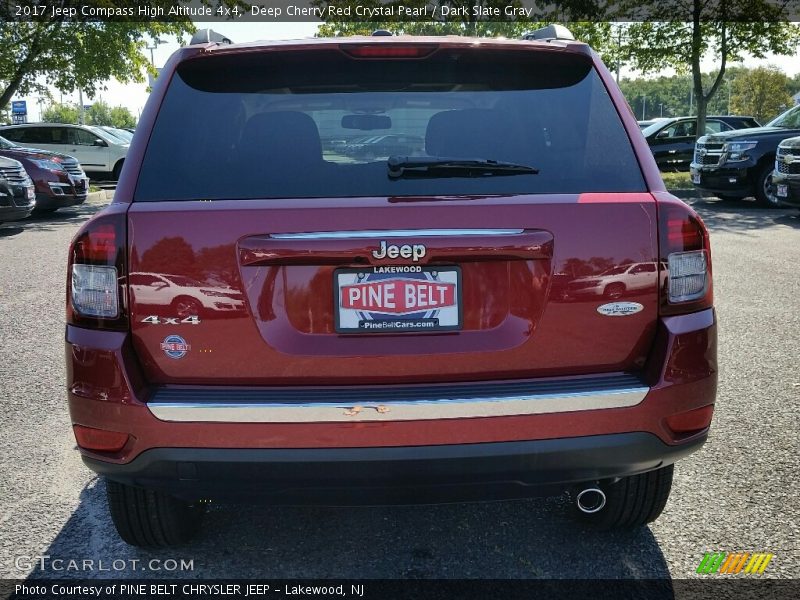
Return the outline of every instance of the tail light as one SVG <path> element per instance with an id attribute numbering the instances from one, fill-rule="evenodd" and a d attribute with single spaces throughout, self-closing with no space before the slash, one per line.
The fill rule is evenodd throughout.
<path id="1" fill-rule="evenodd" d="M 713 294 L 711 260 L 709 239 L 707 230 L 699 216 L 687 205 L 679 200 L 670 198 L 659 202 L 661 280 L 661 292 L 660 312 L 665 315 L 689 313 L 711 307 L 713 303 Z"/>
<path id="2" fill-rule="evenodd" d="M 124 330 L 128 327 L 125 278 L 126 221 L 124 205 L 112 205 L 103 213 L 84 224 L 73 240 L 69 253 L 67 281 L 67 322 L 74 325 L 101 329 Z"/>

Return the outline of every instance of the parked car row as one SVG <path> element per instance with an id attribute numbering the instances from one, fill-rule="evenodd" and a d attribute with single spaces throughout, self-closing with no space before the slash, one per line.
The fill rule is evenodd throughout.
<path id="1" fill-rule="evenodd" d="M 35 205 L 35 196 L 34 185 L 19 161 L 0 157 L 0 223 L 7 221 L 14 221 L 26 218 L 31 214 Z"/>
<path id="2" fill-rule="evenodd" d="M 371 160 L 395 155 L 404 156 L 417 155 L 424 152 L 424 140 L 421 136 L 390 134 L 381 134 L 377 135 L 362 136 L 349 140 L 329 140 L 326 149 L 359 160 Z"/>
<path id="3" fill-rule="evenodd" d="M 684 171 L 689 170 L 694 152 L 697 133 L 697 117 L 675 117 L 655 120 L 641 130 L 654 155 L 657 165 L 661 171 Z M 753 117 L 745 116 L 721 115 L 713 115 L 706 118 L 705 133 L 712 134 L 746 128 L 760 127 L 760 124 Z"/>
<path id="4" fill-rule="evenodd" d="M 18 146 L 6 139 L 0 137 L 0 206 L 0 223 L 27 218 L 34 211 L 43 213 L 83 203 L 88 195 L 89 180 L 78 161 L 73 157 L 58 153 Z"/>
<path id="5" fill-rule="evenodd" d="M 698 139 L 690 167 L 692 182 L 698 189 L 712 193 L 724 200 L 735 200 L 754 195 L 761 206 L 774 207 L 783 205 L 800 206 L 800 137 L 800 106 L 794 106 L 763 127 L 721 132 L 704 136 Z"/>
<path id="6" fill-rule="evenodd" d="M 130 145 L 130 133 L 124 130 L 107 127 L 83 125 L 43 123 L 30 123 L 0 127 L 0 136 L 26 147 L 69 155 L 77 159 L 85 171 L 100 179 L 111 177 L 116 180 L 119 176 Z"/>

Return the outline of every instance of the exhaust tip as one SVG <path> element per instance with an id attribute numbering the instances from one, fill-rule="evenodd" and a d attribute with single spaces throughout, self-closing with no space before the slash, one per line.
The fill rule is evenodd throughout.
<path id="1" fill-rule="evenodd" d="M 606 495 L 600 488 L 586 488 L 578 493 L 576 499 L 576 503 L 580 511 L 586 514 L 592 514 L 598 512 L 603 509 L 606 504 Z"/>

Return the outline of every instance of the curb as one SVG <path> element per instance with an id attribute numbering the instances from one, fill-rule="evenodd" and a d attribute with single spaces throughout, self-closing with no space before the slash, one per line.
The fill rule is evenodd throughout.
<path id="1" fill-rule="evenodd" d="M 113 199 L 114 191 L 101 190 L 96 192 L 91 192 L 88 194 L 85 203 L 104 203 L 107 201 Z"/>
<path id="2" fill-rule="evenodd" d="M 683 198 L 704 198 L 715 197 L 713 194 L 699 190 L 695 189 L 675 189 L 667 188 L 668 192 L 678 197 Z"/>

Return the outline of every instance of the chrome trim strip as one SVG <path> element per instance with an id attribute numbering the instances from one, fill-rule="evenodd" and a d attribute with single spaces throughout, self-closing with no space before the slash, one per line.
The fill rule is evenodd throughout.
<path id="1" fill-rule="evenodd" d="M 649 387 L 641 386 L 591 392 L 584 392 L 525 395 L 521 396 L 385 402 L 346 405 L 341 403 L 291 403 L 151 402 L 147 406 L 155 417 L 164 421 L 195 422 L 274 423 L 398 421 L 452 419 L 544 414 L 629 407 L 639 404 L 649 392 Z"/>
<path id="2" fill-rule="evenodd" d="M 296 233 L 273 233 L 268 236 L 273 239 L 292 240 L 330 240 L 341 239 L 408 238 L 431 237 L 496 236 L 506 236 L 519 235 L 523 233 L 524 229 L 419 229 L 415 230 L 364 230 Z"/>

